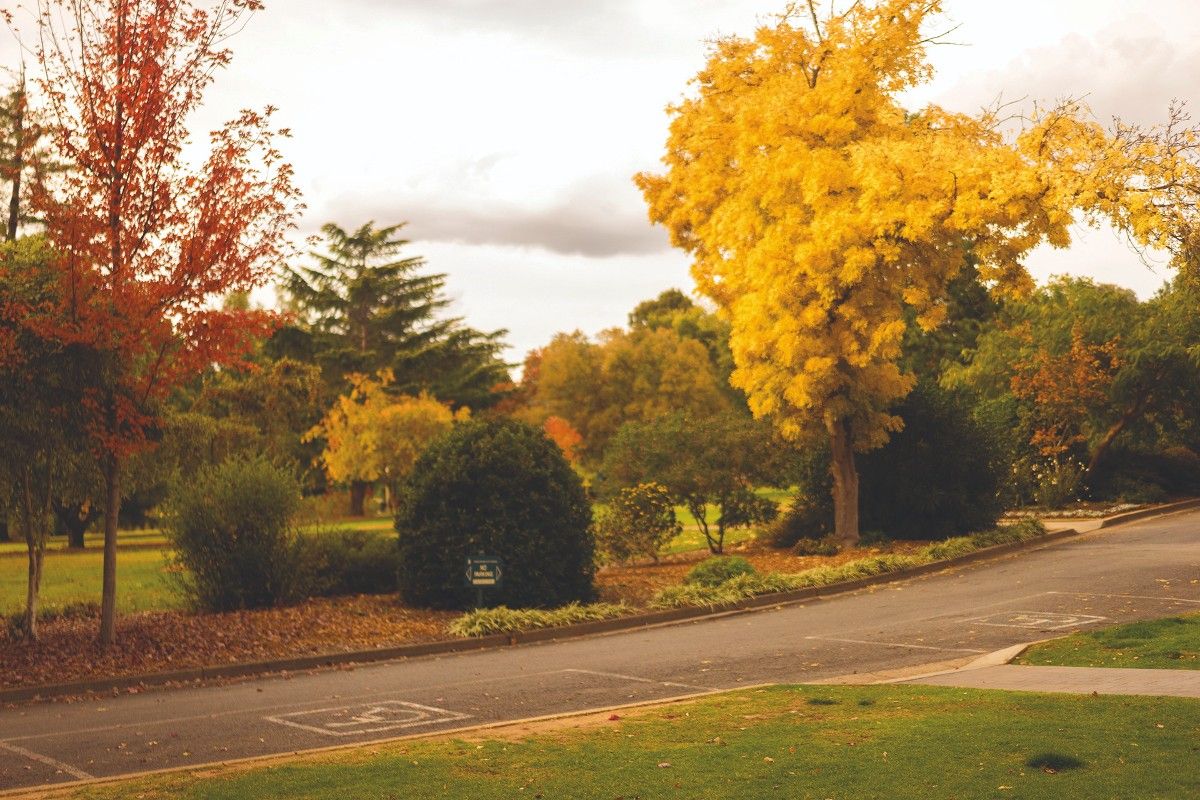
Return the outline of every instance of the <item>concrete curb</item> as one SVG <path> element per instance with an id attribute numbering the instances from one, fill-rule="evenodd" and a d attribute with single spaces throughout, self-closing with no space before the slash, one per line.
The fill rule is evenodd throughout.
<path id="1" fill-rule="evenodd" d="M 1034 550 L 1095 531 L 1067 529 L 1048 533 L 1033 540 L 995 546 L 954 558 L 842 583 L 757 596 L 724 606 L 678 608 L 572 625 L 466 639 L 447 640 L 360 651 L 321 654 L 283 659 L 207 666 L 164 672 L 0 690 L 0 703 L 12 703 L 134 688 L 142 688 L 223 678 L 235 678 L 410 658 L 442 655 L 603 634 L 749 612 L 766 608 L 784 606 L 906 580 L 1027 550 Z M 1105 520 L 1104 527 L 1200 506 L 1199 498 L 1133 512 Z"/>

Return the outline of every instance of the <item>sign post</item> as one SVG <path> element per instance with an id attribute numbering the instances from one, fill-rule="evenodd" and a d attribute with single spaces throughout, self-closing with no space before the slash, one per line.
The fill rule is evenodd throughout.
<path id="1" fill-rule="evenodd" d="M 503 570 L 500 559 L 492 557 L 477 556 L 468 558 L 466 564 L 466 581 L 468 586 L 476 589 L 476 608 L 483 608 L 483 593 L 485 589 L 495 589 L 501 586 Z"/>

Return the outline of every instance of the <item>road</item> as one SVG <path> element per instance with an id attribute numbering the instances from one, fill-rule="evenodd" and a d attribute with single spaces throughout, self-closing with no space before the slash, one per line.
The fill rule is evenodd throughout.
<path id="1" fill-rule="evenodd" d="M 1030 552 L 863 591 L 786 607 L 580 639 L 254 680 L 229 685 L 158 690 L 80 702 L 34 704 L 0 710 L 0 789 L 11 789 L 392 738 L 543 715 L 592 709 L 772 682 L 806 682 L 853 673 L 873 673 L 971 657 L 1020 643 L 1099 625 L 1200 610 L 1200 512 L 1186 512 L 1105 530 Z"/>

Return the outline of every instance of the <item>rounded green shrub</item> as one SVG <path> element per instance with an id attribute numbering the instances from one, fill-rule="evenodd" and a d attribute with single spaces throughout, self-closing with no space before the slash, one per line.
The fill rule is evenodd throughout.
<path id="1" fill-rule="evenodd" d="M 612 500 L 607 511 L 598 521 L 596 528 L 597 549 L 606 561 L 623 562 L 638 557 L 658 559 L 658 552 L 682 531 L 682 525 L 677 519 L 671 494 L 660 484 L 650 482 L 623 489 Z"/>
<path id="2" fill-rule="evenodd" d="M 685 584 L 716 587 L 739 575 L 754 575 L 756 571 L 752 564 L 744 558 L 737 556 L 718 556 L 704 560 L 691 569 L 684 580 Z"/>
<path id="3" fill-rule="evenodd" d="M 297 599 L 303 592 L 298 536 L 293 521 L 300 504 L 300 489 L 295 476 L 261 458 L 236 459 L 198 470 L 193 477 L 172 487 L 166 533 L 182 571 L 177 585 L 188 601 L 202 610 L 221 611 L 272 606 Z"/>
<path id="4" fill-rule="evenodd" d="M 479 556 L 498 557 L 502 563 L 502 586 L 484 591 L 485 604 L 514 607 L 550 607 L 593 599 L 594 546 L 591 508 L 579 476 L 571 468 L 556 445 L 539 430 L 513 420 L 482 420 L 457 425 L 422 454 L 400 492 L 396 526 L 399 537 L 399 589 L 404 601 L 420 606 L 464 609 L 475 605 L 476 590 L 466 584 L 466 559 Z"/>

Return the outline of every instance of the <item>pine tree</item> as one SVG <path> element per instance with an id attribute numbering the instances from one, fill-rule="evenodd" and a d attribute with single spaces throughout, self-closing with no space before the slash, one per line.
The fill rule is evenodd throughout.
<path id="1" fill-rule="evenodd" d="M 464 326 L 461 319 L 441 316 L 450 302 L 444 297 L 445 274 L 419 272 L 426 263 L 422 257 L 401 255 L 410 242 L 397 236 L 404 223 L 381 228 L 369 221 L 351 233 L 333 223 L 324 226 L 325 252 L 312 252 L 315 264 L 292 269 L 285 275 L 285 288 L 298 322 L 280 331 L 270 344 L 274 355 L 288 355 L 320 365 L 330 388 L 340 393 L 349 374 L 366 374 L 389 368 L 395 376 L 393 391 L 415 395 L 425 391 L 456 406 L 487 407 L 500 398 L 494 389 L 509 382 L 508 367 L 500 358 L 505 330 L 485 334 Z"/>

